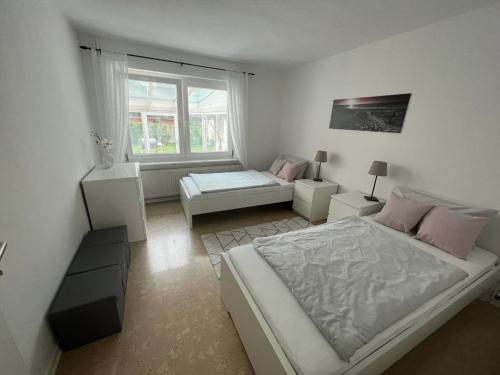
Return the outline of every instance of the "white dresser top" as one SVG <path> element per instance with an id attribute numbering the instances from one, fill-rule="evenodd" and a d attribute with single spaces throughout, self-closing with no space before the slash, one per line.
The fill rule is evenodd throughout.
<path id="1" fill-rule="evenodd" d="M 315 181 L 311 179 L 299 179 L 301 180 L 296 180 L 296 183 L 299 183 L 304 185 L 312 189 L 325 188 L 330 188 L 338 186 L 339 185 L 335 182 L 329 181 L 330 180 L 323 179 L 323 181 Z"/>
<path id="2" fill-rule="evenodd" d="M 105 169 L 101 166 L 98 166 L 87 175 L 83 180 L 83 182 L 100 181 L 104 180 L 127 179 L 136 179 L 139 175 L 139 163 L 115 163 L 111 168 Z"/>
<path id="3" fill-rule="evenodd" d="M 379 202 L 369 201 L 364 198 L 365 195 L 370 195 L 358 191 L 349 192 L 340 194 L 332 195 L 332 199 L 338 200 L 354 208 L 364 208 L 374 206 L 378 206 L 382 203 Z"/>

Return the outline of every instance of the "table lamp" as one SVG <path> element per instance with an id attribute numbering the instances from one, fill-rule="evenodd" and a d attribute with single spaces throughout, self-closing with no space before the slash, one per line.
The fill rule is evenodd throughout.
<path id="1" fill-rule="evenodd" d="M 376 176 L 375 177 L 375 178 L 371 194 L 370 196 L 365 196 L 365 199 L 369 201 L 373 201 L 378 202 L 379 200 L 375 197 L 373 196 L 378 176 L 387 176 L 387 163 L 383 161 L 373 161 L 369 170 L 368 174 Z"/>
<path id="2" fill-rule="evenodd" d="M 317 173 L 316 177 L 312 180 L 320 182 L 323 181 L 320 177 L 320 173 L 321 163 L 323 163 L 327 161 L 327 152 L 325 151 L 317 151 L 314 161 L 319 163 L 317 170 Z"/>

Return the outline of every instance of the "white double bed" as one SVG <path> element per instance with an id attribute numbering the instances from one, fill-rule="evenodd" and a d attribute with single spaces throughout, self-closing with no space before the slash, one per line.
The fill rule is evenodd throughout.
<path id="1" fill-rule="evenodd" d="M 232 172 L 208 174 L 202 176 L 191 176 L 185 177 L 180 180 L 180 189 L 181 201 L 189 226 L 193 228 L 193 216 L 201 214 L 276 203 L 289 201 L 293 200 L 294 182 L 288 182 L 268 172 L 245 171 L 243 172 Z M 218 181 L 210 181 L 210 178 L 216 178 Z M 202 181 L 195 181 L 197 177 Z"/>
<path id="2" fill-rule="evenodd" d="M 488 288 L 498 276 L 497 254 L 500 254 L 500 240 L 497 232 L 500 227 L 498 216 L 483 232 L 480 244 L 489 250 L 476 247 L 466 260 L 459 259 L 439 249 L 377 223 L 370 217 L 364 217 L 366 221 L 432 255 L 467 272 L 466 277 L 422 305 L 412 313 L 397 321 L 355 352 L 348 362 L 341 359 L 299 304 L 281 278 L 257 252 L 251 244 L 233 249 L 223 255 L 221 283 L 221 294 L 226 307 L 232 318 L 255 370 L 257 374 L 291 374 L 314 375 L 355 374 L 377 374 L 383 371 Z"/>

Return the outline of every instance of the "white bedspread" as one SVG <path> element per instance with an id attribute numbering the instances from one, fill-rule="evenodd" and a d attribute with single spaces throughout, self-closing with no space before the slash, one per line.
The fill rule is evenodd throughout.
<path id="1" fill-rule="evenodd" d="M 380 333 L 428 301 L 468 276 L 465 271 L 438 258 L 358 217 L 353 216 L 331 223 L 288 233 L 254 239 L 253 243 L 256 250 L 278 274 L 313 322 L 343 360 L 348 361 L 358 349 L 365 345 Z"/>
<path id="2" fill-rule="evenodd" d="M 247 189 L 259 187 L 275 186 L 279 185 L 276 181 L 268 177 L 262 173 L 255 170 L 249 170 L 245 171 L 212 173 L 203 174 L 191 173 L 189 175 L 196 184 L 201 193 L 205 193 L 218 192 L 234 190 Z"/>
<path id="3" fill-rule="evenodd" d="M 202 193 L 192 178 L 188 176 L 181 178 L 186 192 L 190 200 L 198 200 L 223 199 L 231 197 L 242 196 L 242 197 L 247 196 L 250 194 L 256 194 L 273 192 L 286 191 L 291 195 L 289 201 L 293 199 L 294 182 L 288 182 L 268 172 L 260 172 L 264 175 L 274 180 L 278 184 L 271 186 L 258 187 L 250 189 L 241 189 L 228 191 L 207 193 Z"/>

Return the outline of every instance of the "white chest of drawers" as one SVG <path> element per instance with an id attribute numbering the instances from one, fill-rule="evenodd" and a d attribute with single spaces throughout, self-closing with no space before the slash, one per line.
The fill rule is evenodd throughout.
<path id="1" fill-rule="evenodd" d="M 133 242 L 146 239 L 146 231 L 145 210 L 142 183 L 139 168 L 139 163 L 117 163 L 108 169 L 104 169 L 97 167 L 82 180 L 82 184 L 88 209 L 92 224 L 94 229 L 100 229 L 120 225 L 127 225 L 129 242 Z"/>

